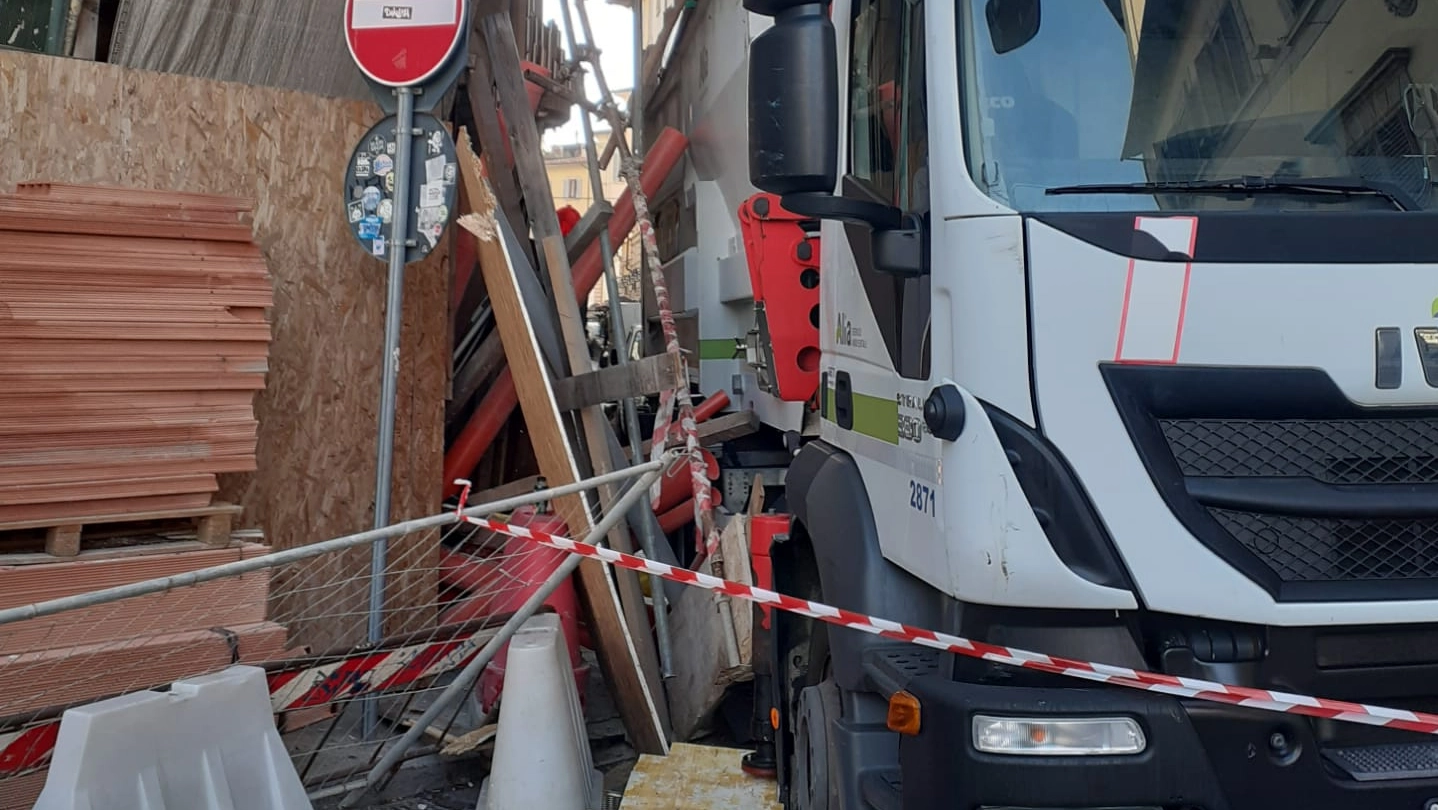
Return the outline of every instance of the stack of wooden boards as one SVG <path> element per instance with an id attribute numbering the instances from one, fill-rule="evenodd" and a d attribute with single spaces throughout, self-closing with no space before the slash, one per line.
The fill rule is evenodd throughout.
<path id="1" fill-rule="evenodd" d="M 24 183 L 12 195 L 0 195 L 0 481 L 0 530 L 73 525 L 72 553 L 78 551 L 79 525 L 135 515 L 157 516 L 206 508 L 217 490 L 216 474 L 254 471 L 258 424 L 252 407 L 255 393 L 264 388 L 271 331 L 266 314 L 273 301 L 272 280 L 248 222 L 253 204 L 228 197 L 90 186 Z"/>
<path id="2" fill-rule="evenodd" d="M 53 739 L 16 740 L 13 735 L 68 706 L 165 684 L 180 678 L 222 670 L 234 663 L 262 663 L 286 657 L 287 628 L 266 619 L 271 571 L 262 571 L 0 626 L 0 810 L 31 808 L 43 784 Z M 144 547 L 85 552 L 73 561 L 36 563 L 36 555 L 0 559 L 0 609 L 216 566 L 269 553 L 261 544 L 236 542 L 226 549 L 208 548 L 196 541 Z"/>
<path id="3" fill-rule="evenodd" d="M 229 563 L 268 552 L 264 545 L 231 538 L 229 522 L 239 507 L 212 503 L 220 474 L 255 471 L 258 424 L 253 401 L 266 382 L 273 286 L 264 258 L 251 233 L 252 203 L 222 196 L 27 182 L 0 199 L 0 609 Z M 287 629 L 266 619 L 271 577 L 267 571 L 0 626 L 0 741 L 40 716 L 111 695 L 148 688 L 242 662 L 261 662 L 284 657 Z M 0 810 L 30 806 L 43 781 L 45 765 L 7 748 L 0 751 Z M 170 543 L 164 527 L 179 518 L 199 521 L 189 540 Z M 35 533 L 42 534 L 45 553 L 28 553 Z"/>

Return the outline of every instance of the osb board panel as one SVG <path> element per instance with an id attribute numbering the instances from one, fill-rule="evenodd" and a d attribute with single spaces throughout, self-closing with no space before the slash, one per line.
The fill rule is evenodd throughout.
<path id="1" fill-rule="evenodd" d="M 371 528 L 386 275 L 385 265 L 363 254 L 344 223 L 341 185 L 346 161 L 362 133 L 382 116 L 375 105 L 5 51 L 0 56 L 0 142 L 8 146 L 0 168 L 0 189 L 28 181 L 87 183 L 250 197 L 258 201 L 253 230 L 274 278 L 273 336 L 266 389 L 257 396 L 259 473 L 224 477 L 218 497 L 245 505 L 244 525 L 260 527 L 277 550 Z M 441 252 L 407 269 L 398 402 L 392 517 L 397 520 L 435 514 L 441 503 L 443 405 L 449 362 L 445 322 L 449 290 Z M 298 642 L 326 648 L 363 638 L 369 555 L 362 549 L 321 565 L 306 566 L 287 583 L 276 577 L 273 592 L 297 594 L 276 600 L 274 619 L 289 623 Z M 434 618 L 432 611 L 410 608 L 433 604 L 435 536 L 417 536 L 391 544 L 390 614 L 403 621 L 386 627 L 390 633 L 416 629 Z"/>
<path id="2" fill-rule="evenodd" d="M 642 755 L 631 773 L 622 801 L 624 810 L 711 810 L 716 807 L 731 810 L 780 810 L 775 782 L 747 775 L 740 766 L 745 751 L 675 742 L 668 756 Z"/>

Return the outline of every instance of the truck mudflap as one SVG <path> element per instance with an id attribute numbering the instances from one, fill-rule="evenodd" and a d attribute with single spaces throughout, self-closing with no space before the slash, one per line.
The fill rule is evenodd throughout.
<path id="1" fill-rule="evenodd" d="M 1412 733 L 1395 742 L 1341 748 L 1322 743 L 1309 719 L 1131 690 L 1095 688 L 1053 688 L 965 683 L 948 678 L 937 651 L 916 662 L 913 647 L 871 651 L 864 669 L 885 694 L 902 689 L 918 699 L 922 721 L 917 735 L 899 737 L 898 770 L 863 790 L 871 806 L 923 810 L 962 808 L 1002 808 L 1009 810 L 1072 808 L 1195 810 L 1266 810 L 1289 807 L 1311 810 L 1438 810 L 1438 741 Z M 990 754 L 976 750 L 972 728 L 974 715 L 1018 717 L 1121 716 L 1138 721 L 1146 741 L 1142 753 L 1116 756 L 1035 756 Z"/>

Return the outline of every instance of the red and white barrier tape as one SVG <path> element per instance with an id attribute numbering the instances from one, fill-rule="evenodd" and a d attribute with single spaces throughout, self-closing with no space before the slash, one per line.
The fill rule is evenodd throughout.
<path id="1" fill-rule="evenodd" d="M 974 658 L 1049 673 L 1157 693 L 1272 711 L 1407 730 L 1438 735 L 1438 715 L 1224 684 L 1069 659 L 975 641 L 873 617 L 680 568 L 491 519 L 461 517 L 469 523 L 566 552 L 578 554 L 622 567 L 817 619 L 827 623 Z"/>
<path id="2" fill-rule="evenodd" d="M 695 522 L 703 539 L 698 549 L 707 556 L 714 556 L 719 545 L 719 533 L 714 523 L 710 481 L 699 441 L 687 370 L 683 362 L 666 283 L 659 258 L 656 240 L 646 198 L 641 186 L 639 169 L 632 159 L 625 158 L 622 168 L 630 190 L 645 256 L 650 267 L 652 283 L 666 345 L 666 352 L 681 360 L 673 389 L 667 388 L 661 392 L 652 439 L 651 460 L 658 461 L 666 451 L 670 435 L 670 426 L 677 398 L 678 414 L 687 449 L 694 498 Z M 662 484 L 657 480 L 652 488 L 651 501 L 657 506 Z"/>

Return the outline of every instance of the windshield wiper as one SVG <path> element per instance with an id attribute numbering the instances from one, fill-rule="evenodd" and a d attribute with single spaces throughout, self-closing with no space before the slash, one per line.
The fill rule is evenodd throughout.
<path id="1" fill-rule="evenodd" d="M 1093 184 L 1062 186 L 1045 189 L 1048 195 L 1093 193 L 1202 194 L 1227 194 L 1252 195 L 1264 193 L 1314 194 L 1353 196 L 1362 195 L 1383 197 L 1401 211 L 1417 210 L 1422 206 L 1408 192 L 1393 184 L 1357 177 L 1310 178 L 1287 180 L 1248 176 L 1236 178 L 1217 180 L 1146 182 L 1123 184 Z"/>

